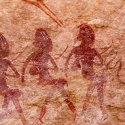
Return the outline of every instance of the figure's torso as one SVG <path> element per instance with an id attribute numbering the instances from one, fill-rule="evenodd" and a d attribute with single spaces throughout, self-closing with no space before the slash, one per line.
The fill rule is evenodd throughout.
<path id="1" fill-rule="evenodd" d="M 0 61 L 0 93 L 4 93 L 2 92 L 5 91 L 7 89 L 8 89 L 6 82 L 5 73 L 6 72 L 8 67 L 11 63 L 9 60 L 3 59 Z"/>
<path id="2" fill-rule="evenodd" d="M 76 59 L 77 59 L 77 60 L 82 62 L 82 64 L 84 64 L 92 66 L 93 65 L 93 61 L 96 55 L 96 50 L 94 49 L 89 48 L 77 47 L 75 50 L 74 54 Z"/>
<path id="3" fill-rule="evenodd" d="M 95 56 L 96 56 L 96 50 L 91 48 L 86 48 L 79 46 L 80 47 L 76 47 L 75 50 L 74 54 L 75 56 L 75 61 L 79 62 L 81 66 L 82 70 L 82 75 L 87 76 L 95 74 L 94 73 L 93 65 Z"/>
<path id="4" fill-rule="evenodd" d="M 38 69 L 38 74 L 40 78 L 41 79 L 43 80 L 41 81 L 51 80 L 52 79 L 49 73 L 48 62 L 50 58 L 50 55 L 48 54 L 39 53 L 35 53 L 32 58 L 32 65 L 36 66 Z"/>

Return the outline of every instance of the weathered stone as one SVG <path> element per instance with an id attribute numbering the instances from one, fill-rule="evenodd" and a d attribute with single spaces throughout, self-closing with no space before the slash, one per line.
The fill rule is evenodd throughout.
<path id="1" fill-rule="evenodd" d="M 102 54 L 103 59 L 106 60 L 106 65 L 111 59 L 115 59 L 109 64 L 109 68 L 115 66 L 116 62 L 122 57 L 123 65 L 122 70 L 120 73 L 120 78 L 125 81 L 124 77 L 125 71 L 124 72 L 125 64 L 125 53 L 124 49 L 125 45 L 125 37 L 124 33 L 125 29 L 125 1 L 123 0 L 79 0 L 43 0 L 46 4 L 58 17 L 63 23 L 62 27 L 58 26 L 53 20 L 37 7 L 27 3 L 22 0 L 0 0 L 0 32 L 5 36 L 8 41 L 10 50 L 10 54 L 7 58 L 12 61 L 14 65 L 20 74 L 22 69 L 23 63 L 30 54 L 36 50 L 32 44 L 34 41 L 34 36 L 36 29 L 40 27 L 45 29 L 49 35 L 53 42 L 53 49 L 51 53 L 59 68 L 59 72 L 51 71 L 50 72 L 53 78 L 65 78 L 67 79 L 68 83 L 69 91 L 69 95 L 71 100 L 76 107 L 78 114 L 77 119 L 75 124 L 74 121 L 74 116 L 73 114 L 63 100 L 64 100 L 57 90 L 52 99 L 47 106 L 47 112 L 43 120 L 43 124 L 50 125 L 68 125 L 72 123 L 75 125 L 125 125 L 125 85 L 118 82 L 116 75 L 119 63 L 112 69 L 104 67 L 99 67 L 95 66 L 94 68 L 97 73 L 106 75 L 107 81 L 106 86 L 104 94 L 104 104 L 106 108 L 108 116 L 108 119 L 102 121 L 102 113 L 100 109 L 96 90 L 94 91 L 90 100 L 89 106 L 87 110 L 83 112 L 82 110 L 85 97 L 90 81 L 82 77 L 80 69 L 78 71 L 68 70 L 68 78 L 65 77 L 64 70 L 64 66 L 66 59 L 72 48 L 79 45 L 79 41 L 76 39 L 78 32 L 78 26 L 83 23 L 88 23 L 93 29 L 95 33 L 95 42 L 93 46 L 98 52 Z M 22 84 L 20 78 L 14 78 L 8 77 L 6 78 L 7 84 L 10 88 L 17 88 L 21 90 L 23 94 L 19 98 L 20 103 L 22 108 L 28 124 L 32 124 L 34 125 L 34 121 L 38 119 L 39 114 L 45 98 L 51 86 L 44 86 L 37 84 L 39 81 L 37 76 L 30 76 L 29 71 L 30 65 L 26 71 L 25 78 L 26 82 Z M 17 113 L 15 108 L 12 102 L 10 102 L 9 107 L 9 111 L 5 112 L 0 115 L 0 125 L 22 125 L 19 114 Z M 0 113 L 2 112 L 3 97 L 1 94 L 0 99 Z M 68 45 L 68 48 L 60 58 L 58 58 L 66 48 Z M 20 56 L 16 59 L 20 52 L 24 52 Z M 8 73 L 13 73 L 9 68 Z M 111 46 L 106 52 L 102 53 L 104 51 Z M 74 58 L 73 58 L 71 62 L 72 63 Z M 38 0 L 31 0 L 36 1 Z"/>

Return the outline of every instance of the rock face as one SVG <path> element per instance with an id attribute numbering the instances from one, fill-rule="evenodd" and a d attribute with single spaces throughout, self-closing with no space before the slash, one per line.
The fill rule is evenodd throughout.
<path id="1" fill-rule="evenodd" d="M 118 60 L 122 58 L 122 68 L 119 73 L 120 79 L 125 82 L 124 74 L 125 62 L 124 55 L 125 57 L 125 37 L 124 33 L 125 29 L 125 1 L 123 0 L 76 0 L 42 0 L 57 16 L 63 23 L 60 27 L 54 20 L 43 11 L 39 8 L 33 4 L 27 3 L 23 0 L 0 0 L 0 32 L 7 40 L 9 44 L 9 48 L 10 52 L 6 59 L 10 60 L 21 76 L 23 66 L 26 59 L 32 53 L 36 51 L 36 47 L 32 46 L 35 38 L 35 33 L 37 28 L 44 28 L 52 40 L 53 48 L 50 54 L 55 61 L 58 67 L 58 71 L 50 70 L 54 67 L 52 67 L 51 63 L 48 64 L 50 68 L 49 70 L 50 74 L 53 79 L 63 78 L 67 80 L 68 84 L 68 90 L 66 86 L 64 87 L 68 93 L 70 99 L 76 108 L 78 114 L 74 122 L 74 115 L 69 108 L 65 102 L 65 98 L 63 98 L 59 91 L 55 91 L 53 96 L 46 106 L 47 110 L 43 119 L 43 125 L 67 125 L 71 124 L 78 125 L 125 125 L 125 85 L 120 83 L 117 78 L 117 71 L 119 67 L 120 62 L 117 63 Z M 3 103 L 6 95 L 0 94 L 0 125 L 34 125 L 39 117 L 41 109 L 47 96 L 50 89 L 51 89 L 51 85 L 45 85 L 43 80 L 41 83 L 37 74 L 33 76 L 29 74 L 29 69 L 32 64 L 29 64 L 26 70 L 25 77 L 25 82 L 21 83 L 21 77 L 16 78 L 12 77 L 6 76 L 6 81 L 9 88 L 14 89 L 18 89 L 21 91 L 21 95 L 18 97 L 20 105 L 23 111 L 23 113 L 19 114 L 16 106 L 18 106 L 11 98 L 7 108 L 2 108 Z M 102 112 L 98 100 L 97 92 L 96 88 L 93 92 L 87 109 L 83 111 L 83 104 L 85 100 L 87 90 L 92 81 L 83 77 L 81 73 L 81 69 L 76 70 L 72 70 L 71 66 L 74 61 L 74 57 L 72 57 L 67 74 L 67 78 L 65 75 L 65 66 L 66 58 L 74 47 L 78 46 L 81 43 L 76 39 L 79 32 L 78 26 L 86 22 L 94 30 L 95 36 L 95 41 L 92 47 L 96 49 L 101 55 L 105 63 L 105 65 L 101 67 L 99 66 L 94 66 L 95 74 L 102 74 L 106 77 L 107 81 L 104 88 L 104 104 L 108 118 L 104 120 Z M 11 68 L 6 70 L 8 74 L 14 74 Z M 25 118 L 27 123 L 21 121 L 22 114 L 23 114 Z M 39 0 L 39 5 L 45 8 Z M 99 62 L 98 58 L 93 61 Z M 32 0 L 32 2 L 37 2 L 37 0 Z M 41 123 L 39 122 L 35 124 L 38 125 Z M 0 70 L 2 69 L 0 66 Z"/>

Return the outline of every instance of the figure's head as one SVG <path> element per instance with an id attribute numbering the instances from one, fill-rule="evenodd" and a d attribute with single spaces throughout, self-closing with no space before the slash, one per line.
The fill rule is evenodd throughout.
<path id="1" fill-rule="evenodd" d="M 49 36 L 45 30 L 41 28 L 39 28 L 36 30 L 35 37 L 35 42 L 33 44 L 34 46 L 40 48 L 38 49 L 47 50 L 48 52 L 51 51 L 52 51 L 52 42 Z"/>
<path id="2" fill-rule="evenodd" d="M 81 24 L 81 25 L 77 27 L 81 28 L 79 29 L 79 33 L 77 39 L 81 41 L 81 42 L 85 44 L 92 45 L 94 44 L 95 36 L 93 29 L 87 24 L 83 23 L 85 24 Z"/>
<path id="3" fill-rule="evenodd" d="M 0 33 L 0 57 L 3 58 L 8 56 L 9 54 L 9 45 L 5 37 Z"/>

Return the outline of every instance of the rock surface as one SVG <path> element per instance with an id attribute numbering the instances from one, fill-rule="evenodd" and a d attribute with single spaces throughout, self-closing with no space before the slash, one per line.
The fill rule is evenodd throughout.
<path id="1" fill-rule="evenodd" d="M 102 121 L 102 113 L 99 107 L 96 90 L 94 91 L 90 101 L 88 109 L 82 113 L 82 108 L 85 97 L 87 90 L 90 81 L 82 77 L 80 70 L 76 71 L 68 70 L 68 77 L 66 78 L 64 72 L 64 66 L 66 58 L 69 53 L 74 46 L 77 46 L 78 42 L 76 39 L 78 32 L 77 26 L 83 23 L 88 23 L 93 29 L 95 33 L 96 39 L 93 47 L 101 54 L 106 48 L 110 47 L 102 56 L 107 62 L 114 58 L 112 62 L 108 67 L 113 67 L 118 60 L 122 57 L 123 65 L 121 72 L 121 79 L 124 80 L 125 55 L 125 37 L 124 33 L 125 29 L 125 1 L 123 0 L 79 0 L 44 0 L 45 4 L 54 12 L 63 23 L 62 27 L 58 26 L 53 20 L 42 11 L 38 8 L 21 0 L 0 0 L 0 32 L 7 38 L 10 48 L 10 54 L 8 59 L 12 61 L 14 65 L 21 75 L 21 70 L 24 62 L 27 57 L 35 50 L 32 44 L 34 37 L 35 29 L 41 27 L 47 31 L 51 38 L 53 42 L 53 51 L 50 53 L 55 60 L 59 68 L 59 71 L 50 71 L 51 75 L 55 78 L 62 77 L 67 79 L 69 88 L 69 94 L 70 98 L 76 107 L 78 112 L 78 116 L 76 121 L 74 124 L 74 117 L 73 113 L 69 110 L 68 106 L 64 103 L 63 99 L 57 91 L 47 106 L 47 112 L 43 120 L 43 125 L 67 125 L 71 124 L 78 125 L 125 125 L 125 85 L 119 83 L 116 76 L 116 72 L 118 68 L 117 64 L 115 68 L 107 68 L 105 67 L 101 68 L 95 67 L 95 70 L 99 73 L 104 73 L 107 78 L 106 88 L 104 94 L 104 104 L 106 108 L 108 115 L 108 119 Z M 25 116 L 27 121 L 27 125 L 34 125 L 34 121 L 38 118 L 40 111 L 42 105 L 50 87 L 51 86 L 44 86 L 38 85 L 38 77 L 36 76 L 33 77 L 29 74 L 27 69 L 25 77 L 26 82 L 22 84 L 20 78 L 15 78 L 7 77 L 6 79 L 7 83 L 10 88 L 16 88 L 20 89 L 23 93 L 19 99 Z M 14 106 L 12 102 L 9 103 L 9 111 L 11 112 L 4 116 L 5 115 L 0 114 L 0 125 L 22 125 L 19 114 L 16 111 Z M 2 112 L 3 97 L 1 94 L 0 99 L 0 111 Z M 69 47 L 60 58 L 56 58 L 64 51 L 67 46 Z M 19 52 L 23 52 L 17 59 L 16 58 L 19 54 Z M 12 72 L 9 68 L 7 72 Z"/>

